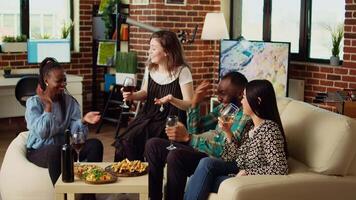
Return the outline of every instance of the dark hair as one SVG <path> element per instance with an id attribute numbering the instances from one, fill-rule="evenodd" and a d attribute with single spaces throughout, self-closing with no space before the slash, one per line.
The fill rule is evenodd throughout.
<path id="1" fill-rule="evenodd" d="M 53 70 L 58 69 L 63 69 L 63 67 L 59 64 L 55 58 L 50 57 L 46 57 L 40 64 L 39 71 L 39 84 L 42 90 L 46 90 L 45 77 L 46 76 Z"/>
<path id="2" fill-rule="evenodd" d="M 158 40 L 167 55 L 168 63 L 167 62 L 168 71 L 172 74 L 178 67 L 183 66 L 189 66 L 186 62 L 184 57 L 183 50 L 181 44 L 178 39 L 176 34 L 174 32 L 163 30 L 161 30 L 153 33 L 150 38 L 150 42 L 153 38 L 159 39 Z M 149 57 L 148 64 L 149 69 L 156 68 L 157 68 L 157 65 L 151 62 L 151 60 Z"/>
<path id="3" fill-rule="evenodd" d="M 52 71 L 54 70 L 63 69 L 63 67 L 59 64 L 55 58 L 51 57 L 47 57 L 40 63 L 39 72 L 39 84 L 42 90 L 45 91 L 46 89 L 45 77 Z M 60 95 L 59 98 L 62 114 L 62 118 L 64 119 L 66 114 L 66 108 L 65 110 L 66 104 L 63 95 Z"/>
<path id="4" fill-rule="evenodd" d="M 245 88 L 245 87 L 248 82 L 248 81 L 244 75 L 242 73 L 234 71 L 235 72 L 230 72 L 224 75 L 221 80 L 229 79 L 231 83 L 232 84 L 237 87 L 240 87 Z"/>
<path id="5" fill-rule="evenodd" d="M 278 109 L 277 104 L 275 93 L 273 86 L 268 80 L 254 80 L 247 83 L 246 88 L 246 97 L 252 111 L 260 118 L 273 121 L 273 122 L 277 123 L 282 134 L 284 139 L 284 149 L 287 157 L 288 153 L 287 143 L 284 131 L 280 117 Z"/>

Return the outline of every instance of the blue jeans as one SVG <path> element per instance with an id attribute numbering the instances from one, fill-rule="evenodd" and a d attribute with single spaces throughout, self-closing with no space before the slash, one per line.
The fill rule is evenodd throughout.
<path id="1" fill-rule="evenodd" d="M 203 200 L 207 199 L 210 192 L 217 192 L 221 182 L 229 178 L 230 178 L 229 174 L 236 174 L 239 170 L 236 162 L 226 162 L 220 159 L 207 157 L 202 159 L 201 159 L 194 173 L 190 178 L 187 187 L 184 197 L 185 200 L 197 200 L 195 199 Z"/>

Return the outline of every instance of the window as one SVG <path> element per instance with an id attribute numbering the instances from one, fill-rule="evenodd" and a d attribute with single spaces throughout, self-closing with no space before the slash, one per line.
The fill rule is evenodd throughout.
<path id="1" fill-rule="evenodd" d="M 20 0 L 10 0 L 12 1 L 6 0 L 0 0 L 0 40 L 1 42 L 3 37 L 9 35 L 14 36 L 19 35 L 21 34 L 20 23 Z"/>
<path id="2" fill-rule="evenodd" d="M 344 1 L 336 0 L 338 1 L 332 0 L 313 0 L 311 7 L 312 12 L 311 21 L 311 27 L 310 50 L 310 58 L 330 58 L 331 54 L 330 32 L 325 28 L 328 26 L 333 28 L 344 22 L 345 6 Z M 343 55 L 342 48 L 341 49 L 340 55 Z"/>
<path id="3" fill-rule="evenodd" d="M 291 47 L 292 59 L 299 60 L 325 62 L 331 57 L 331 43 L 330 32 L 324 27 L 329 26 L 334 27 L 344 22 L 345 8 L 345 0 L 296 0 L 292 1 L 278 0 L 242 0 L 236 1 L 232 0 L 231 3 L 233 7 L 232 20 L 233 25 L 238 27 L 232 27 L 234 37 L 241 35 L 250 40 L 278 41 L 291 42 Z M 339 55 L 342 58 L 343 51 Z"/>
<path id="4" fill-rule="evenodd" d="M 0 0 L 0 41 L 2 41 L 2 37 L 6 35 L 13 36 L 17 36 L 23 34 L 35 39 L 46 38 L 61 38 L 61 28 L 64 23 L 70 23 L 72 16 L 72 0 L 10 0 Z"/>
<path id="5" fill-rule="evenodd" d="M 70 4 L 69 0 L 45 0 L 47 1 L 39 0 L 31 0 L 29 8 L 30 18 L 29 22 L 30 30 L 29 34 L 31 38 L 41 39 L 42 38 L 61 38 L 61 28 L 64 23 L 69 23 L 70 19 Z"/>
<path id="6" fill-rule="evenodd" d="M 241 35 L 244 36 L 248 36 L 248 38 L 246 39 L 253 40 L 262 40 L 263 32 L 263 0 L 245 0 L 242 5 L 242 24 Z"/>

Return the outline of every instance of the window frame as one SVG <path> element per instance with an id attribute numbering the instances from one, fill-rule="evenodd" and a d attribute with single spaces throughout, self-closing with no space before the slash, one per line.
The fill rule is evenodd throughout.
<path id="1" fill-rule="evenodd" d="M 31 0 L 20 0 L 20 25 L 21 23 L 20 30 L 21 34 L 26 35 L 28 39 L 29 37 L 29 33 L 30 29 L 29 24 L 30 20 L 29 5 L 29 1 Z M 73 22 L 74 20 L 74 4 L 73 0 L 69 0 L 70 8 L 70 18 Z M 74 29 L 72 29 L 70 34 L 70 38 L 72 38 L 70 42 L 71 42 L 71 50 L 75 49 L 74 48 Z"/>
<path id="2" fill-rule="evenodd" d="M 329 63 L 329 59 L 310 58 L 309 55 L 310 51 L 311 35 L 311 28 L 312 20 L 311 22 L 312 10 L 312 0 L 301 0 L 300 22 L 299 43 L 299 53 L 291 53 L 291 61 L 302 61 L 320 63 Z M 271 26 L 272 4 L 272 0 L 263 0 L 263 28 L 262 39 L 267 42 L 271 42 Z M 234 31 L 237 29 L 233 26 L 241 26 L 241 24 L 235 23 L 238 21 L 234 13 L 234 7 L 239 6 L 240 5 L 234 5 L 235 0 L 230 1 L 231 6 L 230 25 L 230 36 L 232 36 Z M 242 3 L 242 0 L 239 0 L 238 3 Z M 341 62 L 342 64 L 342 59 Z"/>

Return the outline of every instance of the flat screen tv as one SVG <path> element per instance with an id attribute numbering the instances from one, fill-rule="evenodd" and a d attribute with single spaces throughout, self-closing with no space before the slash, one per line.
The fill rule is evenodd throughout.
<path id="1" fill-rule="evenodd" d="M 222 40 L 220 48 L 220 63 L 219 74 L 220 78 L 230 71 L 237 71 L 245 75 L 249 81 L 256 79 L 268 79 L 273 85 L 277 96 L 288 96 L 288 71 L 290 48 L 290 43 L 286 42 L 273 42 L 253 41 L 249 41 L 241 38 L 237 40 Z"/>

